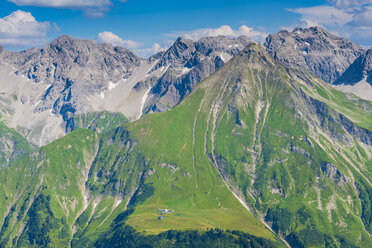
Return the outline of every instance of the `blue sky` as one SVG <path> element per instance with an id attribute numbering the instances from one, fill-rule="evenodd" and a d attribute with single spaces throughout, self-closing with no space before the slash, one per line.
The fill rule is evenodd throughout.
<path id="1" fill-rule="evenodd" d="M 106 42 L 127 47 L 143 56 L 147 56 L 169 46 L 178 36 L 182 35 L 186 38 L 197 39 L 204 35 L 215 35 L 222 34 L 233 36 L 244 34 L 258 41 L 263 41 L 267 33 L 274 33 L 283 28 L 291 29 L 296 26 L 304 27 L 318 25 L 367 47 L 372 44 L 372 0 L 314 0 L 310 1 L 286 0 L 281 1 L 267 0 L 256 1 L 244 0 L 227 1 L 223 0 L 197 0 L 179 1 L 161 0 L 155 1 L 143 0 L 0 0 L 0 45 L 11 50 L 20 50 L 35 46 L 41 46 L 64 33 L 74 37 L 92 39 L 98 42 Z"/>

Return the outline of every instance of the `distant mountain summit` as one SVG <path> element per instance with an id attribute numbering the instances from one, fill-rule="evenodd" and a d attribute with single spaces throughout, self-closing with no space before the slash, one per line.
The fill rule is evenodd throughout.
<path id="1" fill-rule="evenodd" d="M 346 39 L 337 36 L 319 27 L 313 27 L 309 28 L 296 28 L 291 32 L 284 30 L 281 31 L 276 34 L 270 34 L 266 39 L 265 46 L 268 53 L 272 55 L 275 59 L 284 64 L 291 67 L 297 67 L 306 68 L 308 71 L 321 78 L 328 83 L 333 83 L 349 66 L 357 57 L 364 53 L 364 51 L 362 47 Z"/>
<path id="2" fill-rule="evenodd" d="M 150 92 L 150 95 L 146 103 L 145 112 L 159 112 L 168 110 L 180 102 L 186 96 L 191 93 L 195 85 L 214 72 L 245 48 L 249 44 L 253 42 L 245 36 L 241 36 L 237 38 L 230 38 L 223 36 L 217 36 L 215 37 L 205 37 L 196 42 L 182 38 L 178 38 L 174 44 L 170 47 L 156 63 L 152 71 L 162 68 L 165 72 L 155 83 Z"/>
<path id="3" fill-rule="evenodd" d="M 101 95 L 132 75 L 134 69 L 140 66 L 143 60 L 127 49 L 106 44 L 98 44 L 94 41 L 77 39 L 64 35 L 40 48 L 33 48 L 20 52 L 3 51 L 0 55 L 3 64 L 0 69 L 0 83 L 2 89 L 4 101 L 0 103 L 1 109 L 12 108 L 3 116 L 10 121 L 12 127 L 21 129 L 31 142 L 38 144 L 45 144 L 67 132 L 75 129 L 74 118 L 76 114 L 98 110 L 100 109 L 93 104 L 98 101 L 92 97 Z M 105 105 L 98 102 L 100 106 Z"/>
<path id="4" fill-rule="evenodd" d="M 188 60 L 189 60 L 192 55 L 193 50 L 194 52 L 195 46 L 194 41 L 188 39 L 184 39 L 180 37 L 179 37 L 168 50 L 163 53 L 161 57 L 154 66 L 149 72 L 150 73 L 162 67 L 162 66 L 166 66 L 170 64 L 174 67 L 182 66 Z"/>
<path id="5" fill-rule="evenodd" d="M 337 88 L 346 92 L 352 93 L 362 98 L 372 101 L 372 47 L 367 52 L 359 56 L 350 67 L 333 83 Z"/>

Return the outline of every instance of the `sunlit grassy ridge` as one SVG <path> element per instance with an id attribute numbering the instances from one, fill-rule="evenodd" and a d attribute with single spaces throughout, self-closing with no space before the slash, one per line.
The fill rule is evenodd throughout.
<path id="1" fill-rule="evenodd" d="M 197 204 L 206 205 L 208 193 L 198 201 L 198 194 L 191 194 L 196 190 L 203 190 L 204 185 L 211 190 L 218 190 L 206 175 L 212 175 L 213 171 L 208 165 L 218 168 L 229 187 L 248 203 L 252 212 L 259 218 L 263 218 L 280 234 L 294 245 L 315 246 L 342 246 L 354 243 L 364 246 L 372 244 L 369 235 L 371 223 L 370 187 L 371 155 L 371 103 L 341 93 L 306 73 L 289 71 L 277 64 L 259 48 L 251 47 L 244 54 L 233 59 L 226 66 L 204 81 L 200 83 L 194 93 L 172 111 L 150 116 L 129 125 L 129 129 L 139 141 L 140 149 L 158 160 L 158 166 L 151 164 L 155 174 L 145 181 L 155 184 L 155 194 L 130 216 L 128 222 L 140 229 L 162 232 L 162 226 L 170 227 L 182 219 L 174 214 L 167 215 L 161 222 L 155 220 L 156 215 L 152 208 L 171 208 L 182 212 L 179 205 L 192 209 Z M 193 172 L 188 171 L 191 183 L 185 184 L 185 168 L 193 168 Z M 186 187 L 191 196 L 178 198 Z M 167 169 L 161 168 L 163 163 L 174 166 Z"/>

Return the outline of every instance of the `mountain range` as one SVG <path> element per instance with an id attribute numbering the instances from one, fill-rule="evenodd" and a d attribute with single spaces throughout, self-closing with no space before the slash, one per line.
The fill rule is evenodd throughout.
<path id="1" fill-rule="evenodd" d="M 1 51 L 0 56 L 3 64 L 0 72 L 2 117 L 8 120 L 11 126 L 22 132 L 27 139 L 38 146 L 43 145 L 77 128 L 74 119 L 75 115 L 106 110 L 112 112 L 120 112 L 130 120 L 138 119 L 144 112 L 155 112 L 167 110 L 175 105 L 187 95 L 197 83 L 219 68 L 240 50 L 250 43 L 244 36 L 234 39 L 223 37 L 216 37 L 204 38 L 197 42 L 180 38 L 165 52 L 161 52 L 147 59 L 142 59 L 127 49 L 106 44 L 97 44 L 93 41 L 76 39 L 66 36 L 62 36 L 41 48 L 35 48 L 21 52 Z"/>
<path id="2" fill-rule="evenodd" d="M 169 49 L 144 60 L 125 48 L 63 36 L 42 47 L 19 52 L 0 51 L 0 131 L 0 247 L 219 247 L 372 247 L 372 104 L 366 91 L 358 90 L 371 84 L 371 52 L 345 39 L 336 36 L 319 27 L 282 32 L 268 36 L 264 45 L 257 44 L 246 38 L 206 37 L 196 41 L 179 38 Z"/>

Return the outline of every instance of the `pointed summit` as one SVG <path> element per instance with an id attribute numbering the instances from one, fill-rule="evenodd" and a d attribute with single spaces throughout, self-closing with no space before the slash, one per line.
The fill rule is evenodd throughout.
<path id="1" fill-rule="evenodd" d="M 238 64 L 240 63 L 251 68 L 260 68 L 264 70 L 266 70 L 280 67 L 274 59 L 267 53 L 262 45 L 255 43 L 251 43 L 243 49 L 244 50 L 230 61 L 235 64 L 235 68 L 239 68 Z"/>
<path id="2" fill-rule="evenodd" d="M 244 55 L 251 59 L 258 58 L 263 58 L 268 59 L 268 56 L 271 60 L 271 56 L 269 56 L 268 55 L 264 48 L 259 44 L 255 43 L 251 43 L 243 49 L 242 54 L 246 54 Z"/>
<path id="3" fill-rule="evenodd" d="M 62 35 L 58 37 L 49 43 L 61 43 L 73 41 L 79 40 L 79 39 L 71 37 L 72 36 L 66 35 Z"/>
<path id="4" fill-rule="evenodd" d="M 193 91 L 193 88 L 204 79 L 220 68 L 232 58 L 238 54 L 251 42 L 248 38 L 243 36 L 236 38 L 231 38 L 224 36 L 216 36 L 212 37 L 203 37 L 196 42 L 180 37 L 175 42 L 166 52 L 159 54 L 150 58 L 151 62 L 155 63 L 154 67 L 147 74 L 155 73 L 151 75 L 161 72 L 161 76 L 153 86 L 151 92 L 152 96 L 148 98 L 145 112 L 158 112 L 168 110 L 177 104 L 186 96 Z"/>
<path id="5" fill-rule="evenodd" d="M 183 37 L 179 37 L 174 43 L 165 53 L 163 57 L 164 62 L 176 62 L 183 63 L 187 60 L 191 58 L 191 54 L 195 49 L 195 42 L 191 40 L 182 38 Z"/>
<path id="6" fill-rule="evenodd" d="M 95 44 L 95 42 L 90 40 L 83 40 L 71 37 L 72 36 L 65 35 L 61 35 L 49 43 L 47 44 L 45 48 L 49 48 L 58 50 L 65 49 L 74 49 L 74 48 L 79 46 L 80 47 L 85 46 L 85 44 L 89 44 L 91 45 Z"/>

